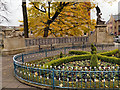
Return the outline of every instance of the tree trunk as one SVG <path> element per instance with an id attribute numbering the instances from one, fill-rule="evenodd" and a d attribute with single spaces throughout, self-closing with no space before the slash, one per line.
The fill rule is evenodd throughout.
<path id="1" fill-rule="evenodd" d="M 28 35 L 28 20 L 27 15 L 26 2 L 23 0 L 22 1 L 22 5 L 23 15 L 24 27 L 24 37 L 26 38 L 30 37 Z"/>
<path id="2" fill-rule="evenodd" d="M 44 30 L 44 36 L 42 37 L 48 37 L 48 33 L 49 27 L 48 25 Z"/>

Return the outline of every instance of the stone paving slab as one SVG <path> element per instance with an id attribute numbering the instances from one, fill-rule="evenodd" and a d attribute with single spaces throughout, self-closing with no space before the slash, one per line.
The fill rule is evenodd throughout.
<path id="1" fill-rule="evenodd" d="M 13 55 L 9 56 L 3 56 L 2 59 L 2 88 L 4 88 L 4 90 L 7 89 L 5 90 L 9 89 L 8 90 L 11 88 L 11 90 L 13 90 L 14 87 L 14 90 L 16 90 L 16 88 L 31 88 L 31 86 L 26 85 L 19 82 L 14 76 L 14 72 L 12 71 L 14 71 L 13 60 Z M 33 86 L 32 88 L 34 88 Z"/>

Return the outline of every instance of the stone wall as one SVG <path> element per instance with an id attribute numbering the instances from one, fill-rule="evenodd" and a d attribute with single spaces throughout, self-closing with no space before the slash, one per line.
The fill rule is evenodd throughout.
<path id="1" fill-rule="evenodd" d="M 17 37 L 13 38 L 5 38 L 4 41 L 4 49 L 2 51 L 2 55 L 11 55 L 20 53 L 24 52 L 35 51 L 39 50 L 39 45 L 26 46 L 25 43 L 25 38 L 20 38 Z M 73 43 L 58 43 L 60 44 L 55 43 L 57 44 L 52 44 L 52 48 L 56 48 L 67 47 L 71 46 L 70 47 L 73 45 Z M 41 50 L 42 49 L 46 49 L 51 48 L 51 44 L 47 44 L 49 45 L 40 45 Z M 79 42 L 75 43 L 74 44 L 74 45 L 78 45 L 77 44 L 81 45 L 84 43 L 82 42 L 77 43 Z"/>
<path id="2" fill-rule="evenodd" d="M 25 47 L 25 42 L 24 38 L 20 38 L 17 37 L 13 38 L 5 38 L 4 41 L 4 49 L 10 49 L 8 50 L 12 49 L 15 49 Z"/>

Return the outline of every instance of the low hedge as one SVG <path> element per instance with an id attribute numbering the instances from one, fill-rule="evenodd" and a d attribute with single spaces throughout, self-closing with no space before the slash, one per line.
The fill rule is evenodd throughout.
<path id="1" fill-rule="evenodd" d="M 118 53 L 118 49 L 115 49 L 115 50 L 102 53 L 100 53 L 100 55 L 111 56 L 117 53 Z"/>
<path id="2" fill-rule="evenodd" d="M 112 57 L 110 57 L 102 55 L 98 54 L 100 55 L 97 55 L 99 60 L 100 59 L 102 61 L 108 62 L 111 63 L 119 64 L 120 66 L 120 58 Z"/>
<path id="3" fill-rule="evenodd" d="M 87 54 L 83 55 L 76 55 L 62 58 L 60 58 L 56 60 L 54 60 L 45 64 L 44 65 L 46 69 L 48 64 L 48 68 L 50 68 L 50 66 L 57 66 L 63 64 L 61 63 L 66 63 L 70 62 L 83 60 L 87 60 L 91 58 L 91 54 Z M 44 68 L 42 67 L 41 67 L 42 69 Z"/>
<path id="4" fill-rule="evenodd" d="M 90 52 L 84 51 L 80 51 L 72 50 L 68 52 L 70 53 L 69 54 L 81 55 L 84 54 L 90 54 Z"/>

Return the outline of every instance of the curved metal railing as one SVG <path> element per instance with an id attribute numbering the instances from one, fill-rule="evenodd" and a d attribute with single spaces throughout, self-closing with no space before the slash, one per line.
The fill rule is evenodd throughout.
<path id="1" fill-rule="evenodd" d="M 120 77 L 120 72 L 119 67 L 112 67 L 110 70 L 110 67 L 100 67 L 103 68 L 102 71 L 99 67 L 99 71 L 98 69 L 97 71 L 95 67 L 94 70 L 91 70 L 91 67 L 85 67 L 85 69 L 84 70 L 81 66 L 79 69 L 75 67 L 68 67 L 68 69 L 68 70 L 64 70 L 64 65 L 63 67 L 56 67 L 58 66 L 52 67 L 51 65 L 49 69 L 41 69 L 41 67 L 45 67 L 44 65 L 42 66 L 38 64 L 34 64 L 26 63 L 32 60 L 36 60 L 42 58 L 59 54 L 61 52 L 65 53 L 64 54 L 68 53 L 69 50 L 76 49 L 85 50 L 90 51 L 90 46 L 85 46 L 81 47 L 77 46 L 75 47 L 70 47 L 58 48 L 50 50 L 42 50 L 37 52 L 25 53 L 18 54 L 13 57 L 14 65 L 14 73 L 16 77 L 20 80 L 22 80 L 29 83 L 34 84 L 39 86 L 39 85 L 52 87 L 53 89 L 56 88 L 63 88 L 80 89 L 92 89 L 99 88 L 97 89 L 104 88 L 120 88 Z M 116 49 L 115 48 L 114 46 L 106 46 L 100 45 L 95 47 L 97 47 L 97 49 L 101 50 L 105 49 L 104 50 L 108 48 L 108 50 L 112 49 Z M 70 71 L 69 68 L 71 68 L 71 70 Z M 61 68 L 63 69 L 61 70 L 60 68 Z"/>

